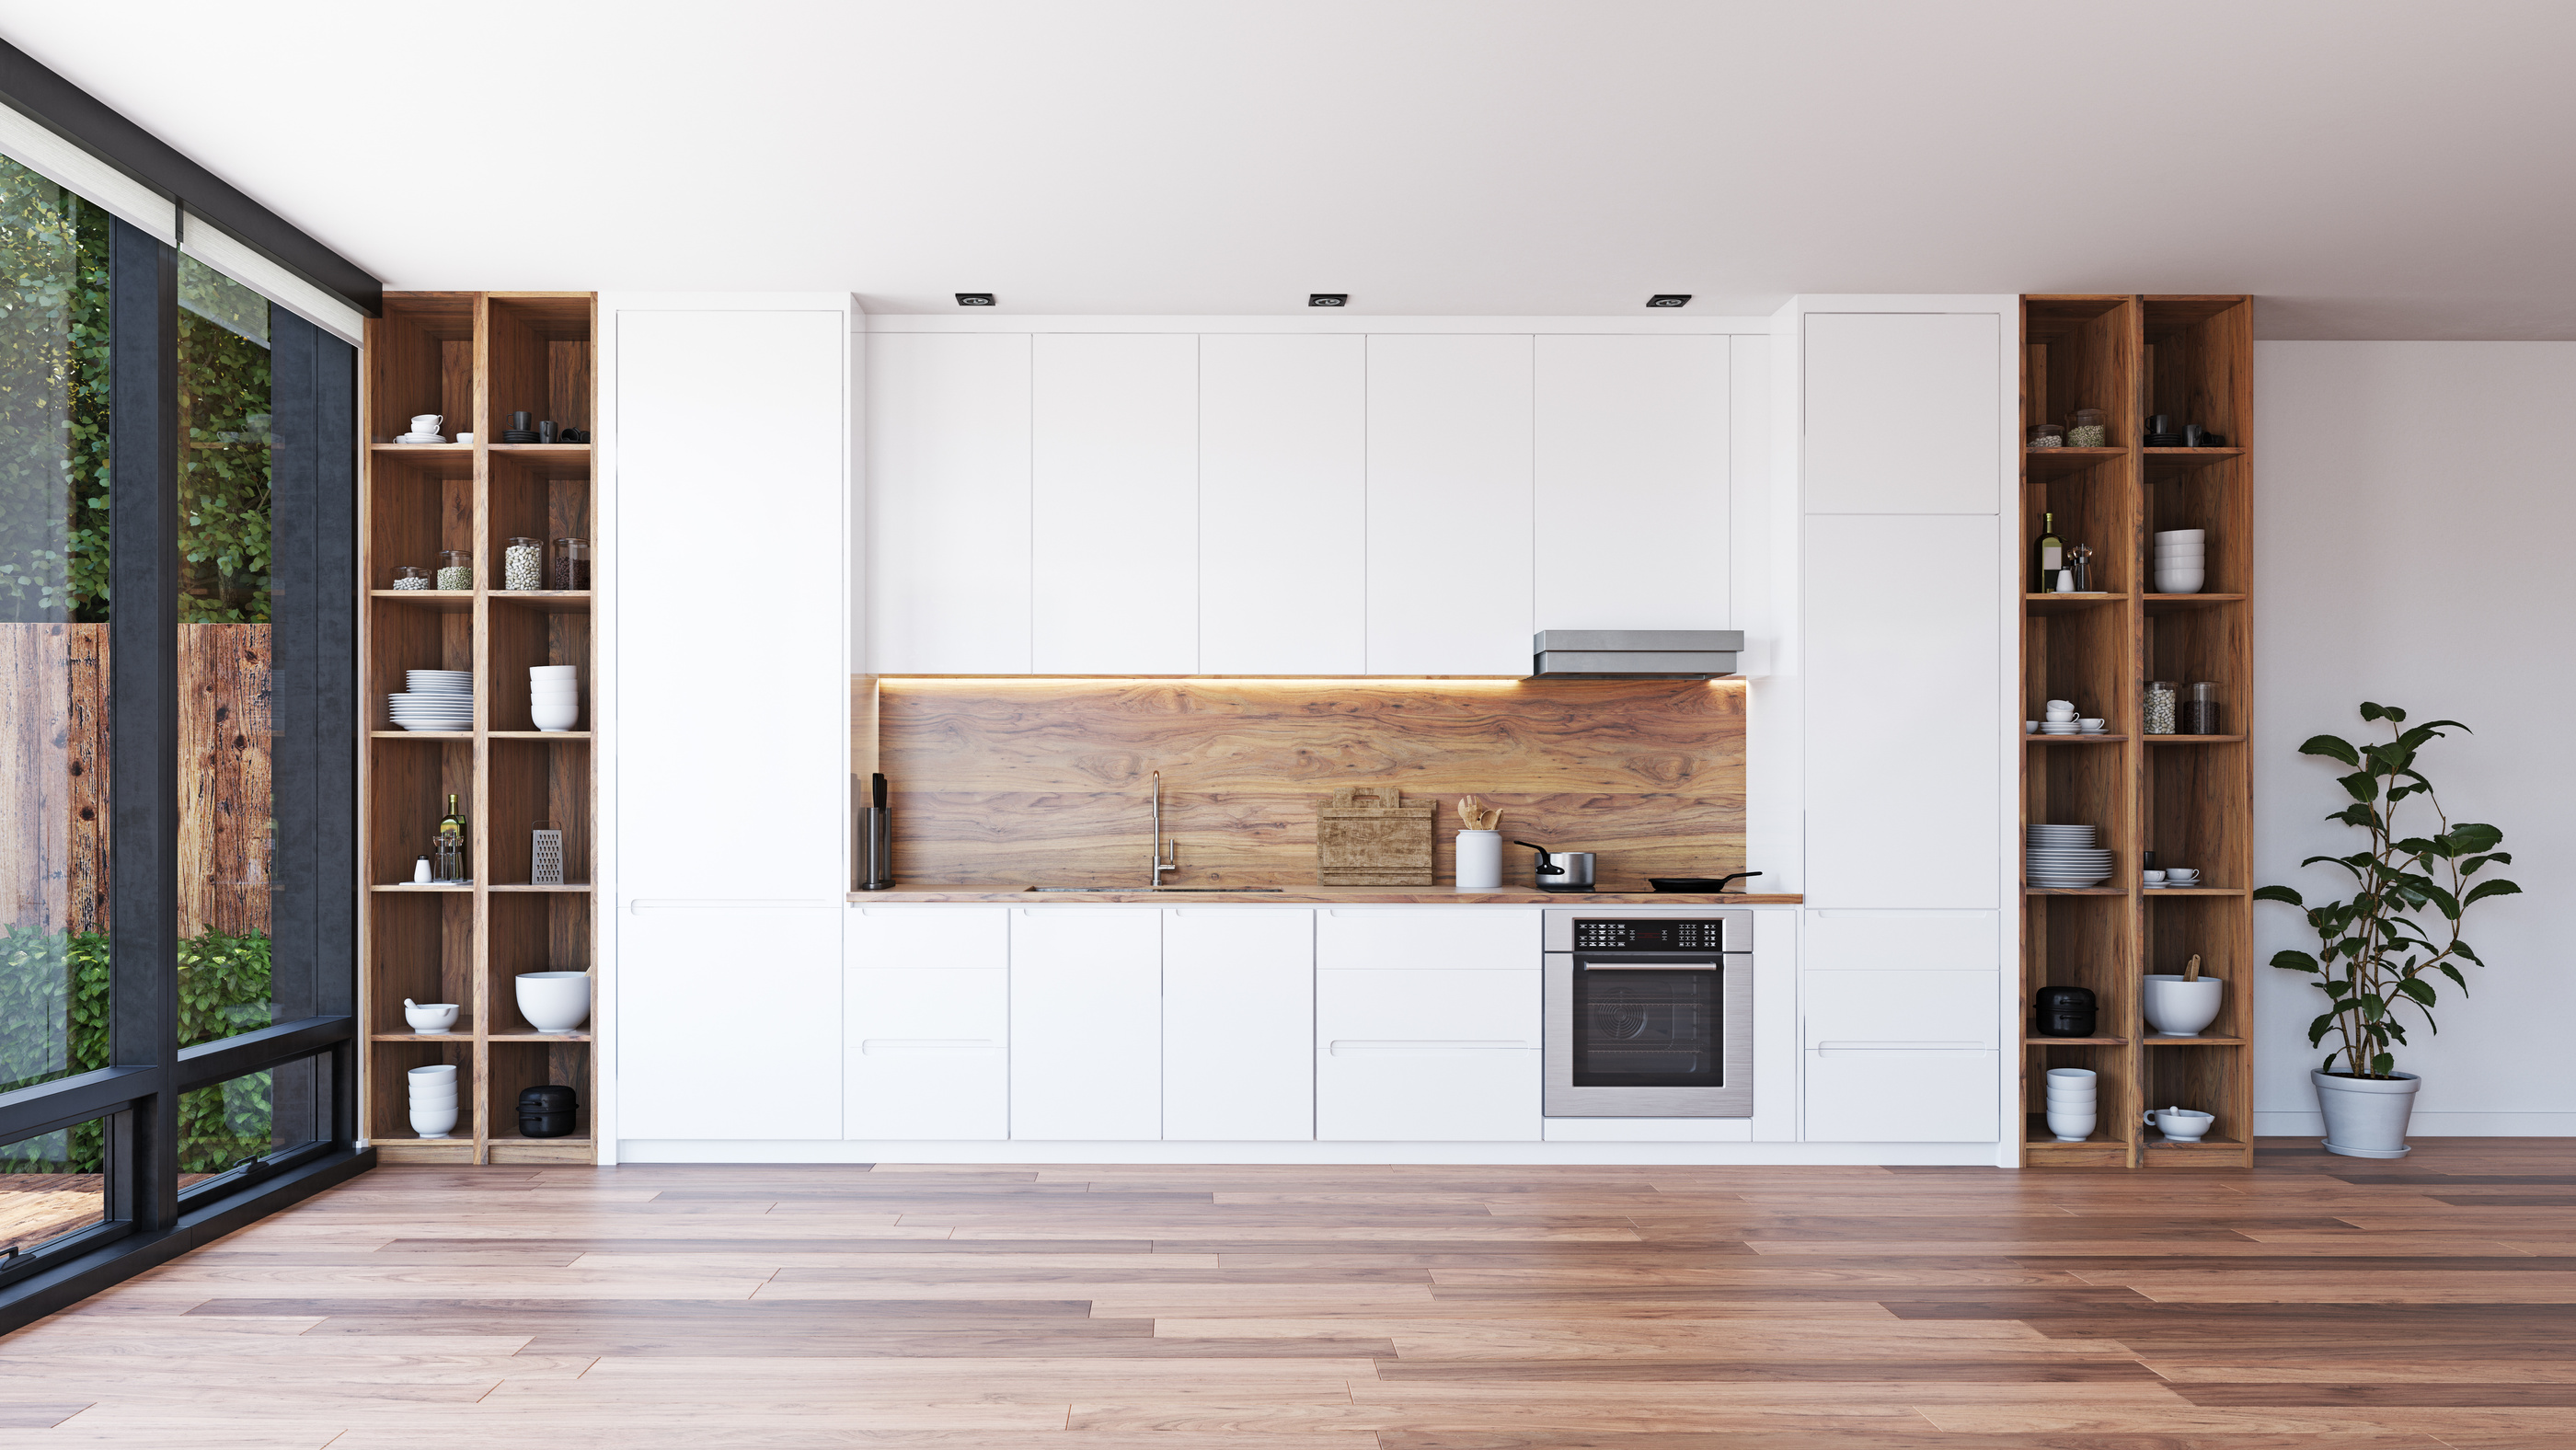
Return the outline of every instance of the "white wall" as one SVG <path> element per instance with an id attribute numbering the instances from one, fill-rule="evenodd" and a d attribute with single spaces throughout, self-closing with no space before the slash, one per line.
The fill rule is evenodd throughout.
<path id="1" fill-rule="evenodd" d="M 2438 1036 L 2418 1030 L 2399 1067 L 2425 1076 L 2414 1121 L 2416 1134 L 2576 1134 L 2576 1081 L 2566 1073 L 2565 1025 L 2576 1018 L 2576 976 L 2564 911 L 2549 906 L 2576 851 L 2576 814 L 2563 740 L 2576 703 L 2563 632 L 2576 621 L 2576 576 L 2565 555 L 2576 534 L 2576 463 L 2553 425 L 2576 395 L 2576 342 L 2276 342 L 2256 344 L 2255 858 L 2258 884 L 2293 884 L 2313 900 L 2344 894 L 2327 868 L 2299 871 L 2302 857 L 2359 850 L 2360 833 L 2319 819 L 2340 806 L 2335 766 L 2295 754 L 2317 732 L 2367 739 L 2356 709 L 2363 699 L 2405 708 L 2413 719 L 2456 718 L 2477 733 L 2432 743 L 2421 762 L 2453 817 L 2498 824 L 2527 895 L 2479 903 L 2467 938 L 2490 966 L 2468 969 L 2472 996 L 2444 983 Z M 2307 1071 L 2323 1058 L 2304 1038 L 2322 996 L 2299 975 L 2262 969 L 2257 978 L 2257 1132 L 2319 1132 Z M 2256 958 L 2314 942 L 2292 907 L 2257 904 Z"/>

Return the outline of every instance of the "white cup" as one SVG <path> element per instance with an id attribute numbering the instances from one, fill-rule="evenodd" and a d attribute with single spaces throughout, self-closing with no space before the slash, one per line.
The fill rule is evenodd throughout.
<path id="1" fill-rule="evenodd" d="M 2169 867 L 2164 872 L 2167 879 L 2177 882 L 2185 882 L 2196 881 L 2201 875 L 2199 868 L 2191 868 Z"/>
<path id="2" fill-rule="evenodd" d="M 2079 717 L 2072 708 L 2062 710 L 2051 708 L 2044 717 L 2045 723 L 2062 724 L 2075 722 Z"/>
<path id="3" fill-rule="evenodd" d="M 410 420 L 411 431 L 416 434 L 434 434 L 438 432 L 443 420 L 443 415 L 433 414 L 413 415 Z"/>
<path id="4" fill-rule="evenodd" d="M 2160 870 L 2144 870 L 2141 877 L 2145 882 L 2153 884 L 2161 884 L 2167 880 L 2167 872 Z"/>
<path id="5" fill-rule="evenodd" d="M 2096 733 L 2105 730 L 2107 723 L 2107 718 L 2081 718 L 2077 722 L 2083 731 L 2089 733 Z"/>
<path id="6" fill-rule="evenodd" d="M 2074 708 L 2072 700 L 2056 699 L 2051 699 L 2044 702 L 2045 707 L 2054 709 L 2059 708 L 2070 710 Z"/>
<path id="7" fill-rule="evenodd" d="M 475 435 L 471 432 L 461 432 L 455 435 L 455 443 L 466 445 L 472 445 Z"/>

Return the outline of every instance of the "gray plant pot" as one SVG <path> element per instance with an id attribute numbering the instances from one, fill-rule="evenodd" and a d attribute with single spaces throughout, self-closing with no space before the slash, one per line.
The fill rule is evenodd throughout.
<path id="1" fill-rule="evenodd" d="M 2326 1134 L 2323 1145 L 2331 1154 L 2388 1160 L 2403 1157 L 2411 1151 L 2405 1141 L 2413 1102 L 2421 1081 L 2416 1075 L 2399 1073 L 2386 1080 L 2334 1076 L 2318 1069 L 2311 1072 L 2325 1122 Z"/>

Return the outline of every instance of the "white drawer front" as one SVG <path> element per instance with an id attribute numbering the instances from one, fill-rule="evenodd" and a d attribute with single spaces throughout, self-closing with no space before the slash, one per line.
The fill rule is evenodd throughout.
<path id="1" fill-rule="evenodd" d="M 1813 1142 L 1994 1142 L 1998 1136 L 1998 1054 L 1990 1051 L 1875 1051 L 1817 1050 L 1805 1052 L 1805 1140 Z"/>
<path id="2" fill-rule="evenodd" d="M 2000 915 L 1990 910 L 1897 910 L 1847 909 L 1805 911 L 1800 966 L 1805 970 L 2000 970 L 2002 963 Z"/>
<path id="3" fill-rule="evenodd" d="M 1848 971 L 1800 974 L 1801 1047 L 1944 1050 L 1993 1049 L 1997 1047 L 1999 972 Z"/>
<path id="4" fill-rule="evenodd" d="M 914 967 L 941 966 L 1006 969 L 1009 958 L 1008 911 L 1001 907 L 983 908 L 940 905 L 852 907 L 845 912 L 844 963 L 852 967 Z"/>
<path id="5" fill-rule="evenodd" d="M 1316 920 L 1316 963 L 1326 970 L 1370 968 L 1445 969 L 1523 968 L 1535 972 L 1540 965 L 1540 923 L 1537 911 L 1495 906 L 1436 906 L 1411 909 L 1381 908 L 1319 911 Z"/>

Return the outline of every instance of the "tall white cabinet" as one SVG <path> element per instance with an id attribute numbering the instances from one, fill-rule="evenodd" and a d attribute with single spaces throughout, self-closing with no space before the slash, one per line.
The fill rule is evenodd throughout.
<path id="1" fill-rule="evenodd" d="M 836 1139 L 841 1133 L 839 896 L 847 889 L 848 452 L 851 429 L 851 309 L 845 296 L 601 297 L 606 507 L 594 572 L 614 604 L 602 689 L 614 690 L 617 737 L 601 744 L 607 792 L 602 900 L 614 949 L 613 980 L 601 984 L 613 1078 L 610 1138 Z M 730 579 L 759 595 L 756 627 L 726 589 Z M 744 762 L 796 788 L 746 790 Z"/>

